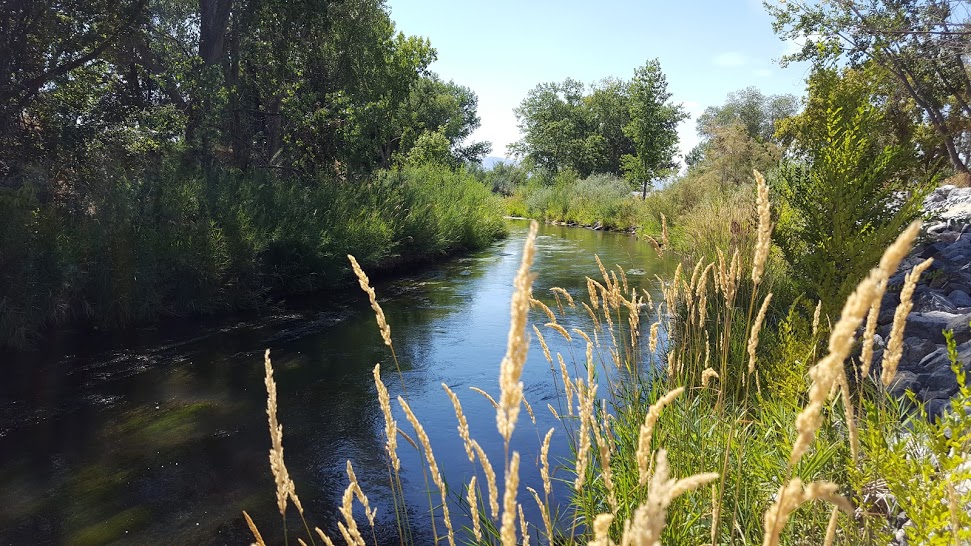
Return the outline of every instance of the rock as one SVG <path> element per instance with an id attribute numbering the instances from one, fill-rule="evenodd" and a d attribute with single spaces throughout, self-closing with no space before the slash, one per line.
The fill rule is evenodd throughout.
<path id="1" fill-rule="evenodd" d="M 914 312 L 908 315 L 905 331 L 905 338 L 916 337 L 939 344 L 944 344 L 943 330 L 953 330 L 955 339 L 959 343 L 963 343 L 971 339 L 971 328 L 968 323 L 971 319 L 971 314 L 954 314 L 942 311 Z"/>
<path id="2" fill-rule="evenodd" d="M 961 233 L 954 231 L 944 231 L 939 234 L 936 237 L 938 241 L 948 244 L 952 244 L 958 241 L 960 237 Z"/>
<path id="3" fill-rule="evenodd" d="M 966 291 L 958 289 L 959 290 L 954 290 L 948 294 L 947 298 L 958 308 L 964 308 L 971 307 L 971 296 Z"/>
<path id="4" fill-rule="evenodd" d="M 929 340 L 915 337 L 905 337 L 900 361 L 898 364 L 898 370 L 923 370 L 920 365 L 924 358 L 935 351 L 938 346 Z"/>
<path id="5" fill-rule="evenodd" d="M 950 402 L 949 398 L 934 398 L 926 401 L 924 406 L 927 416 L 930 421 L 934 421 L 942 415 L 946 409 L 950 406 Z"/>
<path id="6" fill-rule="evenodd" d="M 939 292 L 931 291 L 923 291 L 920 295 L 914 298 L 913 309 L 918 312 L 941 311 L 952 314 L 956 313 L 957 307 L 951 300 Z"/>
<path id="7" fill-rule="evenodd" d="M 897 372 L 889 387 L 890 392 L 897 396 L 901 396 L 908 392 L 919 392 L 921 385 L 919 378 L 915 373 L 906 370 Z"/>

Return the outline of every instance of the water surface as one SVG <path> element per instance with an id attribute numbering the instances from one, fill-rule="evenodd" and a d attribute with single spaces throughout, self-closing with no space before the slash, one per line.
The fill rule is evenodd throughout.
<path id="1" fill-rule="evenodd" d="M 379 335 L 365 295 L 357 290 L 324 298 L 294 297 L 277 312 L 198 321 L 173 322 L 123 335 L 63 334 L 32 355 L 0 355 L 5 370 L 0 397 L 0 544 L 101 544 L 106 543 L 247 544 L 253 541 L 240 514 L 247 509 L 269 543 L 280 542 L 281 528 L 267 456 L 266 393 L 263 381 L 263 350 L 270 347 L 280 396 L 279 419 L 283 424 L 286 461 L 310 521 L 333 533 L 337 506 L 346 483 L 345 462 L 350 458 L 366 492 L 379 509 L 378 543 L 393 543 L 394 515 L 389 505 L 382 419 L 370 371 L 380 361 L 392 398 L 403 394 L 425 426 L 448 483 L 465 483 L 474 471 L 457 436 L 454 412 L 441 384 L 447 384 L 460 396 L 472 431 L 502 475 L 503 449 L 491 403 L 468 388 L 475 385 L 498 397 L 497 374 L 506 345 L 510 299 L 527 225 L 515 220 L 508 238 L 481 252 L 451 260 L 405 278 L 376 284 L 379 300 L 387 316 L 402 369 L 403 384 Z M 544 225 L 538 240 L 534 295 L 556 308 L 548 289 L 559 285 L 578 297 L 586 294 L 585 276 L 600 276 L 593 254 L 630 271 L 629 284 L 653 291 L 652 279 L 661 266 L 650 247 L 628 235 Z M 536 412 L 535 426 L 523 411 L 512 444 L 522 455 L 520 499 L 526 507 L 532 504 L 524 485 L 542 489 L 535 458 L 541 438 L 556 423 L 547 406 L 561 407 L 558 384 L 534 339 L 523 376 L 527 399 Z M 414 531 L 430 541 L 424 481 L 417 454 L 405 442 L 398 442 Z M 581 339 L 569 346 L 548 328 L 543 333 L 570 363 L 584 352 Z M 554 434 L 553 460 L 563 460 L 570 452 L 563 432 Z M 535 309 L 530 320 L 541 328 L 547 317 Z M 412 433 L 401 411 L 395 410 L 399 426 Z M 455 504 L 452 516 L 462 525 L 461 508 Z M 563 486 L 556 487 L 562 504 L 568 503 Z M 290 517 L 291 536 L 300 522 Z M 572 478 L 558 469 L 558 478 Z"/>

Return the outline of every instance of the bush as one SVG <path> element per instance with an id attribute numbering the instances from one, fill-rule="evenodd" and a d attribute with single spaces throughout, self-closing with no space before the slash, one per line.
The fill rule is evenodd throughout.
<path id="1" fill-rule="evenodd" d="M 18 190 L 0 189 L 0 345 L 29 346 L 43 327 L 74 320 L 113 329 L 160 317 L 211 313 L 260 305 L 268 291 L 297 292 L 337 286 L 350 278 L 344 257 L 352 252 L 373 270 L 418 263 L 454 252 L 481 248 L 505 233 L 500 199 L 468 173 L 437 166 L 416 166 L 356 181 L 340 182 L 318 178 L 289 178 L 265 172 L 243 173 L 224 170 L 206 171 L 166 162 L 152 170 L 124 172 L 104 171 L 104 177 L 77 198 L 78 208 L 44 198 L 44 193 L 29 185 Z"/>
<path id="2" fill-rule="evenodd" d="M 879 135 L 873 133 L 877 114 L 866 97 L 858 97 L 858 103 L 829 107 L 825 139 L 814 144 L 809 151 L 809 164 L 791 161 L 780 170 L 774 185 L 784 199 L 778 242 L 792 268 L 792 273 L 811 297 L 822 299 L 825 312 L 835 313 L 853 288 L 877 262 L 881 253 L 907 224 L 919 216 L 923 199 L 931 181 L 918 183 L 896 177 L 910 157 L 901 148 L 878 145 Z"/>

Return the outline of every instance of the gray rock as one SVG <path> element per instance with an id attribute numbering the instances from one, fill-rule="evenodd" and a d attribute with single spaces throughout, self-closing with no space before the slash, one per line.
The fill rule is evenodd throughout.
<path id="1" fill-rule="evenodd" d="M 942 311 L 932 311 L 923 313 L 915 312 L 908 315 L 905 331 L 905 338 L 916 337 L 942 345 L 945 341 L 943 333 L 944 330 L 953 330 L 955 339 L 959 343 L 963 343 L 971 339 L 971 328 L 968 323 L 971 319 L 971 314 L 954 314 Z"/>
<path id="2" fill-rule="evenodd" d="M 959 240 L 961 233 L 954 231 L 946 230 L 936 235 L 937 240 L 944 243 L 951 244 L 955 243 Z"/>
<path id="3" fill-rule="evenodd" d="M 921 387 L 920 379 L 915 373 L 906 370 L 897 372 L 889 387 L 890 392 L 897 396 L 901 396 L 907 392 L 918 392 Z"/>
<path id="4" fill-rule="evenodd" d="M 898 370 L 921 370 L 920 365 L 924 358 L 935 351 L 938 346 L 929 340 L 916 337 L 905 337 L 900 361 L 898 365 Z"/>
<path id="5" fill-rule="evenodd" d="M 931 291 L 923 291 L 920 295 L 914 298 L 913 309 L 918 312 L 925 313 L 931 311 L 942 311 L 952 314 L 956 314 L 957 306 L 951 300 L 939 292 Z"/>
<path id="6" fill-rule="evenodd" d="M 947 295 L 948 299 L 958 308 L 962 308 L 971 307 L 971 296 L 966 291 L 958 289 L 960 290 L 954 290 Z"/>
<path id="7" fill-rule="evenodd" d="M 950 405 L 949 398 L 932 398 L 934 399 L 927 400 L 924 407 L 929 420 L 933 421 L 940 417 Z"/>

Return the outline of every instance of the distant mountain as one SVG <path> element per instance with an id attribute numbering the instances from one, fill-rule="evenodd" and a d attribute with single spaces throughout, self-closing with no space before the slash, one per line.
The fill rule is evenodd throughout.
<path id="1" fill-rule="evenodd" d="M 503 157 L 491 156 L 487 156 L 482 160 L 482 164 L 483 168 L 488 170 L 493 168 L 497 163 L 519 163 L 512 159 Z"/>

